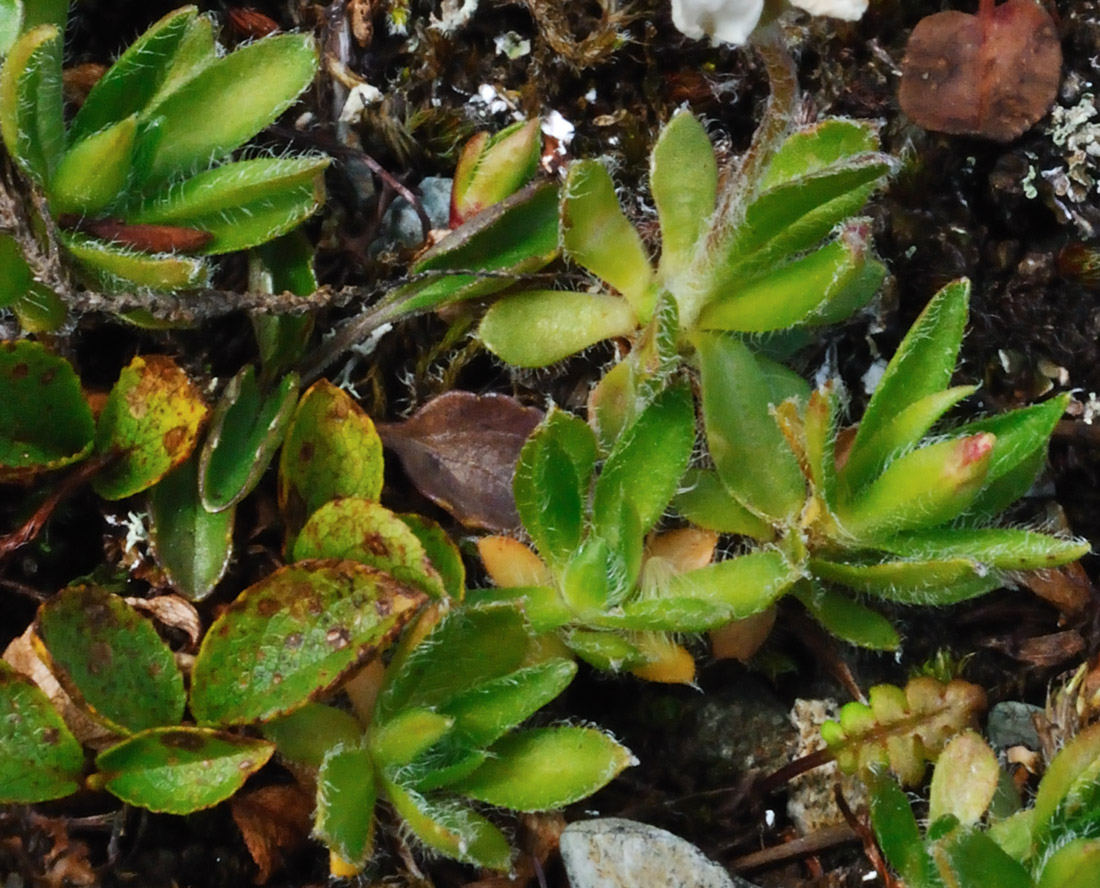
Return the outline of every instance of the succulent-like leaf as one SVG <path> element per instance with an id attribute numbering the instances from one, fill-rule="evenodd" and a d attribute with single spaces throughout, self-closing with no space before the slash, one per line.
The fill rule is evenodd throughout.
<path id="1" fill-rule="evenodd" d="M 1005 853 L 986 833 L 975 828 L 959 828 L 945 838 L 934 843 L 933 855 L 945 880 L 962 888 L 981 888 L 988 885 L 995 885 L 1001 888 L 1032 888 L 1034 883 L 1028 871 L 1018 862 Z"/>
<path id="2" fill-rule="evenodd" d="M 939 885 L 934 862 L 925 847 L 907 795 L 893 780 L 882 775 L 870 781 L 870 816 L 876 839 L 887 859 L 914 888 L 932 888 Z"/>
<path id="3" fill-rule="evenodd" d="M 716 208 L 718 170 L 713 148 L 704 128 L 690 111 L 682 109 L 677 111 L 662 129 L 652 153 L 650 163 L 650 184 L 661 227 L 662 249 L 658 268 L 661 279 L 667 282 L 674 279 L 689 266 Z"/>
<path id="4" fill-rule="evenodd" d="M 511 850 L 506 837 L 487 820 L 466 806 L 455 803 L 433 800 L 391 781 L 384 781 L 385 795 L 413 835 L 426 846 L 453 859 L 497 870 L 507 870 L 510 864 Z"/>
<path id="5" fill-rule="evenodd" d="M 996 755 L 982 737 L 972 730 L 966 730 L 952 738 L 945 746 L 937 760 L 931 781 L 928 816 L 930 824 L 934 824 L 943 817 L 951 815 L 964 827 L 977 823 L 988 809 L 998 785 L 1000 770 Z"/>
<path id="6" fill-rule="evenodd" d="M 581 659 L 600 670 L 615 672 L 644 665 L 648 662 L 648 657 L 635 645 L 620 634 L 612 632 L 582 629 L 573 629 L 565 635 L 564 639 L 567 646 Z"/>
<path id="7" fill-rule="evenodd" d="M 17 672 L 4 661 L 0 661 L 0 706 L 6 715 L 0 722 L 0 800 L 5 804 L 31 804 L 67 796 L 77 791 L 84 764 L 83 750 L 43 691 L 28 678 Z"/>
<path id="8" fill-rule="evenodd" d="M 247 45 L 213 62 L 143 112 L 143 119 L 163 118 L 162 129 L 146 175 L 149 182 L 156 183 L 178 172 L 194 173 L 240 146 L 283 113 L 312 80 L 318 66 L 318 55 L 313 35 L 279 34 Z"/>
<path id="9" fill-rule="evenodd" d="M 647 532 L 660 518 L 676 491 L 690 458 L 695 436 L 694 406 L 690 391 L 685 385 L 673 384 L 659 394 L 623 432 L 607 459 L 595 485 L 592 516 L 596 527 L 602 529 L 619 525 L 621 502 L 628 502 L 637 513 L 641 533 Z"/>
<path id="10" fill-rule="evenodd" d="M 322 558 L 350 559 L 384 571 L 400 582 L 418 589 L 434 599 L 446 597 L 443 581 L 432 565 L 419 539 L 401 518 L 378 504 L 361 498 L 349 497 L 330 501 L 312 514 L 295 541 L 292 554 L 295 561 Z"/>
<path id="11" fill-rule="evenodd" d="M 786 398 L 775 398 L 770 382 L 760 362 L 743 343 L 725 335 L 714 333 L 700 333 L 694 337 L 702 374 L 702 411 L 709 449 L 719 476 L 727 489 L 749 509 L 767 519 L 782 521 L 798 513 L 805 503 L 806 484 L 798 463 L 768 409 Z"/>
<path id="12" fill-rule="evenodd" d="M 6 308 L 26 294 L 34 280 L 34 275 L 24 256 L 18 241 L 9 234 L 0 234 L 0 267 L 5 268 L 5 274 L 0 280 L 0 308 Z"/>
<path id="13" fill-rule="evenodd" d="M 468 141 L 457 163 L 453 180 L 450 214 L 450 225 L 455 228 L 467 219 L 509 196 L 525 184 L 537 171 L 541 148 L 540 121 L 534 120 L 518 122 L 491 136 L 487 132 L 479 133 Z"/>
<path id="14" fill-rule="evenodd" d="M 918 677 L 909 681 L 904 690 L 892 685 L 877 685 L 868 692 L 869 704 L 851 702 L 841 708 L 839 721 L 828 721 L 822 727 L 822 736 L 843 771 L 850 773 L 888 765 L 905 785 L 911 785 L 920 781 L 927 761 L 936 759 L 949 738 L 974 724 L 979 712 L 986 706 L 985 693 L 980 687 L 957 679 L 945 684 L 928 677 Z"/>
<path id="15" fill-rule="evenodd" d="M 185 696 L 183 678 L 167 645 L 161 640 L 152 624 L 119 597 L 98 586 L 69 586 L 41 606 L 34 626 L 50 667 L 64 687 L 98 719 L 119 733 L 135 732 L 154 727 L 177 724 L 183 715 Z"/>
<path id="16" fill-rule="evenodd" d="M 210 267 L 205 259 L 174 253 L 145 253 L 130 247 L 112 243 L 75 232 L 61 232 L 58 237 L 65 248 L 96 283 L 108 292 L 127 292 L 136 287 L 154 291 L 167 291 L 190 290 L 202 287 L 209 283 Z"/>
<path id="17" fill-rule="evenodd" d="M 40 471 L 59 468 L 82 459 L 91 451 L 95 430 L 90 408 L 82 393 L 79 380 L 71 365 L 36 342 L 21 340 L 0 343 L 0 389 L 4 393 L 0 400 L 0 482 L 29 476 Z"/>
<path id="18" fill-rule="evenodd" d="M 137 115 L 132 115 L 87 137 L 71 146 L 60 160 L 50 184 L 49 194 L 51 210 L 54 214 L 71 213 L 82 215 L 97 213 L 115 201 L 123 191 L 130 175 L 137 128 Z"/>
<path id="19" fill-rule="evenodd" d="M 553 409 L 531 436 L 521 451 L 513 479 L 513 491 L 520 518 L 540 554 L 551 564 L 563 564 L 580 543 L 583 526 L 583 516 L 596 457 L 596 440 L 589 427 L 581 420 L 563 411 Z"/>
<path id="20" fill-rule="evenodd" d="M 954 369 L 966 322 L 970 289 L 969 280 L 961 279 L 945 286 L 931 300 L 905 336 L 875 389 L 862 418 L 853 445 L 853 450 L 870 441 L 904 410 L 924 398 L 941 393 L 948 387 Z"/>
<path id="21" fill-rule="evenodd" d="M 813 589 L 801 589 L 797 591 L 798 598 L 817 622 L 834 635 L 851 644 L 874 650 L 896 650 L 900 644 L 900 638 L 896 630 L 883 615 L 848 596 L 826 589 L 817 584 Z"/>
<path id="22" fill-rule="evenodd" d="M 479 327 L 478 335 L 487 348 L 507 363 L 524 367 L 541 367 L 554 363 L 608 338 L 631 335 L 638 325 L 638 319 L 632 306 L 620 296 L 603 293 L 590 293 L 561 290 L 530 290 L 500 299 L 490 307 Z"/>
<path id="23" fill-rule="evenodd" d="M 94 85 L 73 120 L 70 129 L 70 142 L 75 143 L 107 128 L 144 109 L 158 89 L 171 62 L 196 19 L 198 9 L 194 5 L 182 7 L 166 15 L 152 25 L 136 40 L 125 51 Z"/>
<path id="24" fill-rule="evenodd" d="M 212 512 L 219 512 L 230 508 L 250 493 L 259 481 L 283 439 L 297 401 L 298 389 L 298 374 L 290 373 L 283 377 L 276 389 L 265 395 L 257 384 L 253 365 L 246 365 L 227 385 L 212 414 L 209 431 L 200 455 L 199 486 L 203 507 Z"/>
<path id="25" fill-rule="evenodd" d="M 826 169 L 837 164 L 842 164 L 851 157 L 874 151 L 878 148 L 878 139 L 872 125 L 866 122 L 839 118 L 827 118 L 789 135 L 770 160 L 768 168 L 759 186 L 765 190 Z"/>
<path id="26" fill-rule="evenodd" d="M 61 71 L 62 31 L 54 24 L 41 24 L 24 32 L 11 48 L 0 70 L 0 132 L 12 158 L 26 174 L 40 186 L 47 187 L 64 149 L 65 136 L 62 114 L 62 94 Z"/>
<path id="27" fill-rule="evenodd" d="M 364 866 L 373 850 L 373 838 L 378 790 L 372 767 L 370 754 L 366 748 L 353 746 L 334 749 L 326 757 L 317 776 L 318 789 L 314 832 L 341 860 L 357 868 Z"/>
<path id="28" fill-rule="evenodd" d="M 809 564 L 810 571 L 818 579 L 837 584 L 886 600 L 907 604 L 934 605 L 946 605 L 981 595 L 1001 585 L 1003 580 L 970 558 L 944 555 L 927 560 L 885 561 L 873 563 L 847 563 L 811 557 Z"/>
<path id="29" fill-rule="evenodd" d="M 559 727 L 524 731 L 506 736 L 491 747 L 490 758 L 468 777 L 451 785 L 453 791 L 484 802 L 521 811 L 538 811 L 559 808 L 588 796 L 602 788 L 623 770 L 636 762 L 630 751 L 599 730 L 577 727 Z"/>
<path id="30" fill-rule="evenodd" d="M 187 727 L 163 727 L 145 731 L 103 751 L 95 760 L 98 772 L 88 779 L 90 785 L 107 790 L 127 803 L 156 812 L 175 814 L 187 814 L 213 806 L 233 795 L 251 775 L 265 764 L 274 751 L 274 745 L 269 742 L 205 728 Z"/>
<path id="31" fill-rule="evenodd" d="M 1057 848 L 1045 862 L 1035 888 L 1090 888 L 1100 877 L 1100 839 L 1080 837 L 1076 838 Z"/>
<path id="32" fill-rule="evenodd" d="M 371 419 L 348 394 L 323 378 L 303 394 L 294 413 L 280 457 L 278 497 L 287 528 L 286 551 L 292 550 L 294 538 L 310 515 L 326 502 L 339 497 L 358 497 L 376 501 L 382 489 L 383 473 L 382 442 Z"/>
<path id="33" fill-rule="evenodd" d="M 302 156 L 282 158 L 260 158 L 229 163 L 193 176 L 181 183 L 174 183 L 147 198 L 126 217 L 130 223 L 187 227 L 208 232 L 212 237 L 200 252 L 213 255 L 245 249 L 264 243 L 289 231 L 310 216 L 324 201 L 323 172 L 330 162 L 328 157 Z"/>
<path id="34" fill-rule="evenodd" d="M 98 421 L 95 446 L 99 454 L 115 453 L 119 457 L 95 477 L 93 485 L 97 493 L 107 499 L 121 499 L 150 487 L 187 459 L 196 446 L 198 434 L 208 412 L 199 392 L 184 372 L 171 358 L 161 355 L 136 356 L 123 371 L 109 394 Z"/>
<path id="35" fill-rule="evenodd" d="M 804 256 L 780 265 L 742 286 L 731 288 L 729 293 L 708 303 L 699 316 L 696 329 L 747 332 L 766 332 L 783 329 L 803 323 L 815 323 L 849 315 L 870 300 L 878 290 L 885 275 L 885 267 L 872 256 L 865 219 L 847 224 L 834 241 Z"/>
<path id="36" fill-rule="evenodd" d="M 373 758 L 381 767 L 388 768 L 405 765 L 417 758 L 421 753 L 452 731 L 455 721 L 452 717 L 438 713 L 430 709 L 414 707 L 403 710 L 385 724 L 374 726 L 370 733 L 369 747 Z"/>
<path id="37" fill-rule="evenodd" d="M 328 705 L 317 703 L 308 703 L 289 714 L 265 722 L 261 727 L 265 738 L 275 743 L 280 756 L 292 762 L 311 768 L 319 768 L 330 751 L 338 746 L 352 747 L 359 744 L 363 736 L 363 727 L 351 713 Z"/>
<path id="38" fill-rule="evenodd" d="M 655 300 L 655 276 L 649 257 L 640 237 L 620 208 L 613 183 L 605 168 L 598 161 L 582 160 L 571 164 L 563 190 L 561 210 L 562 244 L 565 255 L 621 293 L 629 303 L 641 323 L 648 322 Z"/>
<path id="39" fill-rule="evenodd" d="M 198 722 L 210 724 L 243 724 L 268 719 L 291 711 L 332 686 L 353 667 L 379 653 L 413 615 L 425 596 L 382 572 L 351 561 L 321 560 L 301 562 L 282 568 L 245 590 L 221 615 L 207 632 L 193 667 L 191 709 Z"/>
<path id="40" fill-rule="evenodd" d="M 188 461 L 165 477 L 153 487 L 150 498 L 150 512 L 152 519 L 151 537 L 158 562 L 177 591 L 190 601 L 200 601 L 211 593 L 228 568 L 231 554 L 235 510 L 231 507 L 216 513 L 207 510 L 200 499 L 198 458 L 194 454 Z"/>
<path id="41" fill-rule="evenodd" d="M 23 330 L 34 334 L 54 332 L 59 329 L 66 319 L 68 312 L 67 306 L 56 292 L 43 284 L 35 282 L 31 285 L 27 292 L 11 304 L 10 308 Z"/>
<path id="42" fill-rule="evenodd" d="M 911 559 L 970 559 L 978 566 L 998 570 L 1033 570 L 1057 567 L 1078 559 L 1089 551 L 1089 542 L 1078 539 L 1057 537 L 1027 530 L 1000 528 L 952 528 L 939 530 L 913 531 L 876 544 L 878 548 Z"/>

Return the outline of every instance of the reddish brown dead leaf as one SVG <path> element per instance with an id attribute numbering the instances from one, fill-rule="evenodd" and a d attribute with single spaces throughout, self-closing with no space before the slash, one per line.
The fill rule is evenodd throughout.
<path id="1" fill-rule="evenodd" d="M 187 649 L 194 651 L 198 646 L 202 631 L 201 620 L 197 611 L 193 604 L 177 594 L 166 594 L 150 598 L 126 597 L 125 601 L 137 610 L 147 615 L 163 627 L 176 630 L 185 634 L 188 639 Z"/>
<path id="2" fill-rule="evenodd" d="M 543 413 L 504 395 L 479 395 L 457 391 L 445 394 L 428 403 L 403 423 L 378 424 L 378 430 L 385 445 L 397 453 L 410 479 L 421 492 L 452 514 L 465 525 L 500 531 L 515 529 L 519 523 L 512 492 L 514 467 L 524 442 L 541 420 Z"/>
<path id="3" fill-rule="evenodd" d="M 305 843 L 310 833 L 314 800 L 298 784 L 266 786 L 237 796 L 230 801 L 232 816 L 242 834 L 250 854 L 259 869 L 253 881 L 258 885 L 263 884 L 284 865 L 285 856 L 295 851 Z"/>
<path id="4" fill-rule="evenodd" d="M 1029 590 L 1039 597 L 1053 605 L 1063 614 L 1070 617 L 1081 615 L 1096 595 L 1096 590 L 1078 561 L 1061 568 L 1023 573 L 1019 578 Z"/>
<path id="5" fill-rule="evenodd" d="M 1039 667 L 1055 666 L 1081 654 L 1085 648 L 1085 641 L 1077 630 L 1067 630 L 1048 634 L 1021 639 L 1010 638 L 992 639 L 986 645 L 1015 659 Z"/>
<path id="6" fill-rule="evenodd" d="M 366 48 L 371 44 L 373 37 L 373 27 L 372 18 L 376 0 L 348 0 L 347 11 L 352 33 L 358 45 L 362 48 Z"/>
<path id="7" fill-rule="evenodd" d="M 213 234 L 204 230 L 175 226 L 140 224 L 129 224 L 117 219 L 87 220 L 71 214 L 64 214 L 58 218 L 58 225 L 64 229 L 75 230 L 107 241 L 147 252 L 173 252 L 190 253 L 203 249 L 213 238 Z"/>
<path id="8" fill-rule="evenodd" d="M 1032 0 L 1010 0 L 997 7 L 994 0 L 981 0 L 978 16 L 950 10 L 922 18 L 911 34 L 903 64 L 899 100 L 903 112 L 925 129 L 953 134 L 974 135 L 1006 143 L 1018 137 L 1046 114 L 1056 96 L 1061 74 L 1062 54 L 1055 25 L 1049 14 Z"/>
<path id="9" fill-rule="evenodd" d="M 244 38 L 257 39 L 268 36 L 280 30 L 277 22 L 255 9 L 248 7 L 239 7 L 227 10 L 228 22 L 235 33 Z"/>

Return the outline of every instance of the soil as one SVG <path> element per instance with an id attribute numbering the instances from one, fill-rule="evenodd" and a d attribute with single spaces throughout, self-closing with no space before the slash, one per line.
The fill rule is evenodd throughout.
<path id="1" fill-rule="evenodd" d="M 845 380 L 856 417 L 865 399 L 862 377 L 877 358 L 889 355 L 928 299 L 942 284 L 964 275 L 973 281 L 971 318 L 957 379 L 984 384 L 969 410 L 990 411 L 1025 404 L 1053 390 L 1074 390 L 1078 413 L 1060 426 L 1042 482 L 1011 518 L 1060 521 L 1076 534 L 1100 542 L 1100 439 L 1085 422 L 1100 384 L 1100 207 L 1093 188 L 1100 175 L 1100 114 L 1086 115 L 1100 59 L 1100 1 L 1059 0 L 1055 10 L 1064 56 L 1062 86 L 1053 112 L 1011 144 L 923 132 L 899 111 L 896 96 L 905 40 L 918 20 L 951 4 L 918 0 L 875 0 L 861 22 L 848 24 L 798 15 L 785 26 L 804 94 L 803 117 L 843 115 L 880 121 L 883 149 L 904 160 L 895 180 L 869 204 L 877 249 L 891 272 L 883 293 L 870 309 L 811 344 L 798 359 L 808 373 L 829 359 Z M 329 205 L 311 225 L 322 283 L 379 292 L 402 275 L 413 252 L 390 242 L 368 256 L 395 191 L 355 159 L 360 149 L 414 191 L 424 177 L 451 175 L 458 148 L 472 132 L 555 111 L 575 126 L 571 155 L 603 158 L 613 170 L 623 203 L 644 231 L 656 229 L 646 184 L 648 152 L 664 120 L 683 104 L 702 117 L 721 151 L 732 156 L 746 147 L 768 91 L 763 70 L 750 50 L 709 46 L 684 38 L 673 28 L 666 0 L 482 1 L 451 33 L 434 26 L 440 4 L 410 0 L 410 37 L 388 33 L 386 13 L 398 0 L 360 0 L 374 31 L 369 43 L 352 42 L 345 62 L 353 73 L 381 89 L 385 99 L 347 133 L 337 127 L 331 76 L 303 100 L 316 119 L 305 140 L 342 151 L 329 177 Z M 701 662 L 699 688 L 664 688 L 584 673 L 547 717 L 598 722 L 634 750 L 642 764 L 565 817 L 626 816 L 669 828 L 726 865 L 761 847 L 780 846 L 795 834 L 782 791 L 763 801 L 743 792 L 748 767 L 772 769 L 790 758 L 794 731 L 786 716 L 796 698 L 850 699 L 837 677 L 849 672 L 860 687 L 904 679 L 908 669 L 944 649 L 956 658 L 973 655 L 966 676 L 986 687 L 992 702 L 1009 699 L 1043 704 L 1048 685 L 1092 656 L 1098 640 L 1091 616 L 1066 623 L 1055 608 L 1023 588 L 934 612 L 898 613 L 908 639 L 899 660 L 838 648 L 784 611 L 770 645 L 774 672 L 750 672 L 738 664 Z M 175 819 L 79 799 L 0 814 L 0 873 L 12 873 L 5 885 L 240 885 L 256 870 L 225 808 Z M 510 372 L 465 338 L 471 319 L 414 318 L 384 339 L 374 357 L 343 369 L 375 419 L 395 419 L 444 390 L 500 391 L 542 407 L 548 398 L 576 408 L 610 354 L 599 349 L 540 374 Z M 229 375 L 253 357 L 247 319 L 231 314 L 197 329 L 143 334 L 96 313 L 82 316 L 59 347 L 75 358 L 87 386 L 109 385 L 135 352 L 172 352 L 198 378 Z M 105 531 L 97 498 L 82 493 L 56 514 L 46 540 L 5 565 L 1 576 L 10 589 L 52 590 L 103 562 Z M 88 0 L 75 5 L 66 63 L 106 62 L 174 3 Z M 855 886 L 873 869 L 850 835 L 826 851 L 745 874 L 762 886 Z M 417 860 L 391 835 L 369 876 L 402 885 L 509 884 L 444 861 Z M 283 26 L 325 31 L 344 5 L 319 6 L 300 0 L 271 0 L 254 6 Z M 266 884 L 298 887 L 326 882 L 328 858 L 318 844 L 307 844 Z M 239 549 L 271 558 L 270 492 L 238 517 Z M 393 462 L 386 496 L 465 531 L 413 491 Z M 34 597 L 5 591 L 4 643 L 33 618 Z M 238 560 L 215 600 L 227 602 L 255 570 Z M 230 258 L 219 273 L 221 290 L 244 290 L 244 265 Z M 512 60 L 497 51 L 497 39 L 511 31 L 530 51 Z M 553 858 L 525 884 L 567 884 Z M 329 330 L 361 305 L 322 310 L 317 329 Z M 1035 643 L 1060 630 L 1078 633 L 1070 656 L 1055 643 Z M 501 111 L 476 99 L 485 83 L 505 100 Z M 526 821 L 511 826 L 521 839 L 549 828 Z M 286 130 L 275 129 L 262 137 L 274 147 L 285 144 Z M 222 17 L 230 3 L 198 3 Z"/>

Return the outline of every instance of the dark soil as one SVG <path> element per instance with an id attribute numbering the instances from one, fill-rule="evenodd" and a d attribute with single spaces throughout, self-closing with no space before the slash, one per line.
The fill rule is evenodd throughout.
<path id="1" fill-rule="evenodd" d="M 881 121 L 883 149 L 905 160 L 896 180 L 870 204 L 877 248 L 892 274 L 875 306 L 810 346 L 799 360 L 809 372 L 832 354 L 859 416 L 864 398 L 861 376 L 878 356 L 887 356 L 938 287 L 964 274 L 973 280 L 971 321 L 957 378 L 984 383 L 972 411 L 1023 405 L 1053 390 L 1073 389 L 1082 405 L 1100 388 L 1100 215 L 1092 180 L 1100 177 L 1100 116 L 1081 123 L 1068 141 L 1050 116 L 1010 145 L 922 132 L 901 115 L 895 98 L 906 37 L 919 18 L 952 4 L 920 0 L 875 0 L 861 23 L 847 24 L 799 16 L 786 30 L 800 70 L 805 116 L 844 115 Z M 361 148 L 405 185 L 453 171 L 457 147 L 477 129 L 501 127 L 513 118 L 469 101 L 487 83 L 530 118 L 557 110 L 576 127 L 572 155 L 606 158 L 641 228 L 654 227 L 646 190 L 647 154 L 662 123 L 682 104 L 704 118 L 717 145 L 732 155 L 747 146 L 768 90 L 753 52 L 690 42 L 673 29 L 666 0 L 637 0 L 608 15 L 600 3 L 484 0 L 470 21 L 449 35 L 427 26 L 437 4 L 411 0 L 412 40 L 386 33 L 385 2 L 375 2 L 373 41 L 351 47 L 347 65 L 386 95 L 353 133 L 338 133 L 329 76 L 304 101 L 318 123 L 306 138 L 322 148 L 344 145 L 329 178 L 329 206 L 311 225 L 322 283 L 380 291 L 405 270 L 411 251 L 390 244 L 374 259 L 364 253 L 394 192 L 354 159 Z M 700 689 L 657 687 L 585 673 L 546 717 L 591 720 L 614 731 L 642 763 L 566 817 L 577 820 L 589 811 L 632 817 L 672 829 L 724 863 L 792 836 L 782 793 L 756 802 L 743 793 L 745 751 L 774 768 L 788 758 L 786 715 L 795 697 L 849 698 L 836 676 L 849 668 L 859 686 L 904 679 L 908 668 L 945 648 L 958 657 L 976 652 L 966 674 L 999 699 L 1043 703 L 1048 684 L 1095 652 L 1098 637 L 1089 621 L 1061 626 L 1058 611 L 1025 591 L 1007 591 L 957 608 L 898 614 L 908 638 L 902 662 L 835 648 L 784 612 L 769 648 L 786 669 L 771 676 L 728 663 L 701 663 Z M 245 885 L 255 869 L 229 815 L 221 809 L 182 819 L 118 810 L 102 799 L 79 799 L 0 814 L 0 873 L 21 874 L 24 885 Z M 598 351 L 541 374 L 512 373 L 465 340 L 461 318 L 412 320 L 385 339 L 374 357 L 351 368 L 350 377 L 375 419 L 394 419 L 447 388 L 507 392 L 542 407 L 547 396 L 577 408 L 608 355 Z M 198 378 L 230 374 L 253 356 L 247 321 L 233 314 L 195 330 L 149 335 L 89 314 L 61 347 L 75 357 L 87 385 L 109 385 L 135 352 L 172 352 Z M 1042 483 L 1012 518 L 1032 522 L 1058 512 L 1073 533 L 1100 542 L 1100 438 L 1080 421 L 1066 420 Z M 52 590 L 102 563 L 107 527 L 95 519 L 101 504 L 91 494 L 68 501 L 42 539 L 4 567 L 2 580 L 27 590 Z M 106 62 L 174 3 L 87 0 L 76 5 L 67 62 Z M 1100 72 L 1100 1 L 1062 0 L 1056 4 L 1065 60 L 1057 113 L 1081 107 Z M 857 840 L 820 855 L 751 874 L 761 885 L 857 885 L 870 868 Z M 239 558 L 215 599 L 226 602 L 258 575 L 246 558 L 274 559 L 275 535 L 266 529 L 273 484 L 238 519 Z M 398 841 L 390 838 L 371 873 L 399 884 L 465 885 L 479 878 L 474 871 L 441 861 L 420 861 L 425 882 L 412 875 Z M 296 0 L 266 0 L 255 7 L 287 27 L 325 30 L 339 9 Z M 325 883 L 328 857 L 311 843 L 267 884 L 295 886 Z M 1037 657 L 1028 641 L 1068 627 L 1084 641 L 1071 658 Z M 37 602 L 5 590 L 4 642 L 23 632 Z M 405 507 L 451 520 L 414 493 L 393 462 L 385 496 Z M 497 53 L 493 39 L 509 30 L 530 41 L 531 53 L 512 61 Z M 242 266 L 231 259 L 222 270 L 219 287 L 243 290 Z M 321 312 L 317 329 L 328 330 L 360 305 Z M 3 519 L 23 504 L 21 495 L 0 508 Z M 566 884 L 552 860 L 547 883 Z M 284 143 L 283 130 L 264 135 L 274 147 Z M 779 812 L 774 825 L 765 827 L 765 808 Z M 218 13 L 234 3 L 199 3 Z M 438 346 L 450 330 L 458 344 Z M 531 824 L 512 825 L 522 838 Z"/>

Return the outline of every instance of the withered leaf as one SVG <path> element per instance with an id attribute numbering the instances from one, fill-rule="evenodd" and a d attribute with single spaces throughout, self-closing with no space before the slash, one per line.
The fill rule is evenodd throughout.
<path id="1" fill-rule="evenodd" d="M 542 410 L 524 406 L 509 396 L 456 391 L 447 393 L 431 401 L 402 423 L 379 424 L 378 429 L 385 445 L 397 453 L 410 479 L 419 490 L 467 526 L 503 531 L 518 528 L 519 520 L 512 492 L 512 481 L 515 465 L 524 442 L 542 419 Z"/>
<path id="2" fill-rule="evenodd" d="M 282 868 L 286 855 L 292 853 L 304 844 L 309 835 L 312 824 L 313 798 L 297 784 L 265 786 L 251 792 L 240 794 L 231 800 L 230 807 L 234 820 L 241 832 L 250 855 L 258 867 L 253 882 L 258 885 L 266 883 L 273 873 Z"/>
<path id="3" fill-rule="evenodd" d="M 899 99 L 902 110 L 917 124 L 930 130 L 959 135 L 974 135 L 1005 143 L 1015 139 L 1043 117 L 1055 99 L 1061 76 L 1062 53 L 1055 25 L 1048 12 L 1031 0 L 1009 0 L 997 7 L 994 0 L 981 0 L 978 16 L 955 11 L 940 12 L 922 19 L 912 31 L 903 63 Z"/>

